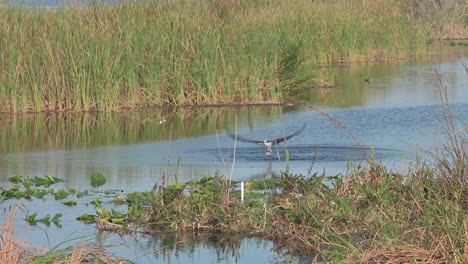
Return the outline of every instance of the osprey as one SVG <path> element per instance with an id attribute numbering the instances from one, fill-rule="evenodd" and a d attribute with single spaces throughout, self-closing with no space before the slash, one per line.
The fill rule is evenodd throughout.
<path id="1" fill-rule="evenodd" d="M 254 143 L 258 144 L 266 148 L 266 155 L 270 156 L 271 154 L 272 156 L 272 147 L 295 136 L 299 134 L 303 131 L 306 126 L 305 122 L 302 127 L 294 133 L 287 136 L 278 138 L 271 140 L 262 140 L 264 141 L 258 140 L 253 140 L 240 137 L 235 135 L 235 134 L 228 132 L 228 136 L 229 136 L 234 139 L 236 139 L 240 141 Z"/>

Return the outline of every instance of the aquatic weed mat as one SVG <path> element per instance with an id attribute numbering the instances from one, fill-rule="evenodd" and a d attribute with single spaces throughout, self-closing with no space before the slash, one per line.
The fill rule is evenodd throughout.
<path id="1" fill-rule="evenodd" d="M 129 208 L 126 222 L 129 226 L 148 233 L 166 231 L 183 232 L 204 231 L 253 235 L 271 239 L 276 242 L 279 248 L 286 248 L 294 252 L 305 255 L 314 254 L 322 259 L 358 263 L 364 261 L 371 262 L 388 258 L 390 262 L 398 260 L 461 263 L 465 260 L 468 230 L 466 186 L 458 185 L 436 176 L 434 171 L 423 166 L 416 166 L 406 175 L 394 173 L 375 163 L 371 163 L 367 166 L 356 167 L 354 171 L 345 177 L 340 176 L 328 177 L 316 175 L 310 178 L 284 173 L 280 179 L 257 179 L 246 183 L 247 192 L 244 201 L 240 201 L 240 191 L 235 183 L 228 184 L 225 178 L 209 177 L 183 184 L 156 187 L 153 191 L 131 194 L 129 201 Z M 412 250 L 420 252 L 419 257 L 404 252 Z M 261 189 L 262 180 L 265 188 Z"/>

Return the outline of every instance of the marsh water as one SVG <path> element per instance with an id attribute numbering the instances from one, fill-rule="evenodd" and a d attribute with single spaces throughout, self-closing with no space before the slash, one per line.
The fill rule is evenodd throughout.
<path id="1" fill-rule="evenodd" d="M 349 162 L 359 163 L 372 156 L 394 171 L 404 171 L 422 150 L 436 150 L 443 140 L 443 117 L 437 79 L 434 73 L 436 68 L 448 92 L 448 97 L 456 122 L 461 125 L 468 120 L 468 75 L 459 59 L 468 64 L 468 48 L 444 48 L 440 55 L 422 60 L 382 62 L 331 67 L 324 70 L 335 74 L 338 87 L 331 89 L 311 89 L 292 92 L 287 99 L 307 102 L 330 114 L 346 127 L 341 127 L 321 113 L 306 105 L 292 106 L 271 106 L 157 109 L 116 113 L 59 114 L 45 113 L 18 116 L 0 115 L 0 185 L 8 185 L 6 178 L 14 173 L 40 177 L 48 175 L 65 179 L 64 187 L 75 187 L 82 191 L 92 189 L 89 183 L 90 175 L 94 172 L 102 173 L 109 181 L 95 192 L 110 190 L 121 192 L 150 190 L 155 183 L 161 184 L 163 178 L 171 183 L 182 182 L 207 176 L 226 175 L 236 180 L 276 176 L 287 169 L 293 173 L 308 175 L 315 173 L 330 175 L 346 173 Z M 301 259 L 275 250 L 272 242 L 254 238 L 228 238 L 205 234 L 189 235 L 169 234 L 154 236 L 98 233 L 94 225 L 87 225 L 74 220 L 79 215 L 96 211 L 85 198 L 75 207 L 66 207 L 54 199 L 6 200 L 0 202 L 1 215 L 4 209 L 13 204 L 22 203 L 25 212 L 43 214 L 63 213 L 62 227 L 29 226 L 24 220 L 25 213 L 20 212 L 17 217 L 18 236 L 33 244 L 49 247 L 75 237 L 95 237 L 109 245 L 123 244 L 110 250 L 141 263 L 268 263 L 293 259 L 301 263 Z M 257 140 L 272 139 L 289 135 L 305 125 L 301 133 L 274 148 L 271 156 L 265 155 L 265 149 L 256 144 L 232 139 L 227 133 L 233 133 L 243 138 Z M 291 154 L 288 162 L 285 156 L 286 149 Z M 363 81 L 369 76 L 370 82 Z"/>

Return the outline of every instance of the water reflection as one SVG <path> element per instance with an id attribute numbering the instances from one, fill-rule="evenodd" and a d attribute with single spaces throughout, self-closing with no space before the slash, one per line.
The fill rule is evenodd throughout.
<path id="1" fill-rule="evenodd" d="M 285 263 L 288 261 L 298 263 L 304 263 L 311 260 L 303 257 L 296 257 L 288 253 L 288 258 L 282 257 L 286 252 L 274 246 L 273 242 L 258 238 L 252 237 L 246 237 L 239 234 L 232 234 L 228 236 L 222 234 L 205 232 L 189 234 L 177 234 L 169 233 L 153 235 L 138 234 L 133 236 L 125 235 L 118 236 L 104 232 L 99 234 L 104 244 L 116 243 L 128 245 L 118 250 L 120 254 L 133 259 L 137 259 L 139 263 Z M 146 252 L 146 254 L 135 256 L 135 252 Z"/>
<path id="2" fill-rule="evenodd" d="M 0 153 L 23 152 L 46 150 L 59 150 L 89 148 L 111 145 L 133 144 L 151 141 L 167 141 L 213 134 L 230 126 L 236 121 L 250 127 L 261 126 L 266 123 L 261 118 L 277 116 L 282 111 L 277 107 L 214 107 L 206 108 L 196 107 L 198 108 L 157 109 L 117 113 L 78 113 L 72 114 L 68 113 L 44 113 L 19 116 L 12 116 L 5 114 L 0 114 Z M 293 111 L 297 108 L 288 108 L 283 111 Z M 166 123 L 160 124 L 161 119 L 167 119 Z"/>

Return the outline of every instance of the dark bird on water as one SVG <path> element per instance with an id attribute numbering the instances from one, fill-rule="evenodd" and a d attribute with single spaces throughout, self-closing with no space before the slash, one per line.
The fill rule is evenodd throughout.
<path id="1" fill-rule="evenodd" d="M 266 148 L 266 155 L 271 155 L 272 153 L 272 147 L 282 142 L 286 141 L 299 134 L 303 131 L 306 126 L 305 122 L 302 127 L 294 133 L 287 136 L 278 138 L 271 140 L 256 140 L 248 139 L 237 136 L 234 134 L 229 132 L 227 133 L 231 138 L 236 139 L 240 141 L 258 144 Z"/>
<path id="2" fill-rule="evenodd" d="M 368 77 L 364 79 L 364 82 L 370 83 L 370 77 Z"/>

